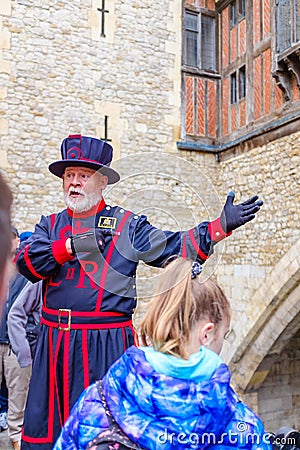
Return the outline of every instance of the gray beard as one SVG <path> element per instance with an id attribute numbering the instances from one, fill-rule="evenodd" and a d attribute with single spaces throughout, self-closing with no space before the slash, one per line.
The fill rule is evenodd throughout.
<path id="1" fill-rule="evenodd" d="M 64 198 L 66 206 L 72 211 L 76 213 L 81 213 L 89 211 L 90 209 L 99 203 L 102 197 L 102 194 L 95 194 L 97 193 L 90 194 L 86 194 L 75 199 L 70 198 L 68 193 L 64 193 Z"/>

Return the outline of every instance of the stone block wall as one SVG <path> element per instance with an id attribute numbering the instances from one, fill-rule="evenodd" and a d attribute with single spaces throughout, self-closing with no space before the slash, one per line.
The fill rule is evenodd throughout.
<path id="1" fill-rule="evenodd" d="M 258 393 L 258 408 L 263 417 L 266 428 L 271 431 L 276 432 L 281 426 L 289 426 L 296 429 L 300 428 L 299 408 L 300 394 L 300 382 L 299 378 L 300 364 L 300 333 L 298 332 L 290 341 L 288 345 L 274 363 L 267 377 L 261 387 Z"/>

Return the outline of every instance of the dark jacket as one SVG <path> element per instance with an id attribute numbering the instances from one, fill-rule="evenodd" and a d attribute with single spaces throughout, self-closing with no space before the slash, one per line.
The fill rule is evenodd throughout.
<path id="1" fill-rule="evenodd" d="M 14 278 L 10 281 L 7 300 L 2 312 L 0 326 L 0 344 L 9 344 L 9 338 L 8 333 L 7 322 L 8 314 L 12 306 L 19 294 L 27 283 L 28 281 L 24 276 L 17 272 Z"/>

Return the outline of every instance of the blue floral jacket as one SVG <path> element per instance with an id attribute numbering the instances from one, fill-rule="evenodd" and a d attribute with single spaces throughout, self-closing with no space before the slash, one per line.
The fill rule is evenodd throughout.
<path id="1" fill-rule="evenodd" d="M 230 386 L 230 372 L 223 362 L 208 379 L 194 380 L 176 378 L 156 372 L 140 348 L 130 347 L 127 351 L 109 370 L 103 380 L 103 391 L 108 406 L 117 423 L 132 440 L 143 448 L 151 450 L 204 449 L 214 447 L 214 450 L 231 450 L 235 448 L 250 450 L 271 450 L 271 446 L 260 419 L 244 404 L 238 400 L 237 396 Z M 76 449 L 85 450 L 89 442 L 101 432 L 108 428 L 109 424 L 96 384 L 92 384 L 82 394 L 72 410 L 70 416 L 65 424 L 53 450 L 71 450 Z"/>

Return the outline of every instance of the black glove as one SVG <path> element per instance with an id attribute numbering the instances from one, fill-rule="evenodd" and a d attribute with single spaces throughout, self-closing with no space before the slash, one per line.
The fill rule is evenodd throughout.
<path id="1" fill-rule="evenodd" d="M 260 199 L 257 202 L 258 197 L 257 195 L 252 197 L 244 202 L 237 205 L 233 205 L 235 194 L 232 190 L 228 194 L 227 199 L 222 211 L 220 218 L 220 222 L 223 229 L 225 233 L 229 233 L 237 228 L 254 219 L 256 214 L 260 209 L 263 203 Z"/>
<path id="2" fill-rule="evenodd" d="M 71 241 L 71 247 L 73 254 L 83 252 L 89 252 L 91 253 L 99 250 L 103 253 L 105 246 L 105 239 L 104 235 L 103 230 L 96 228 L 86 232 L 72 236 L 70 237 Z"/>

